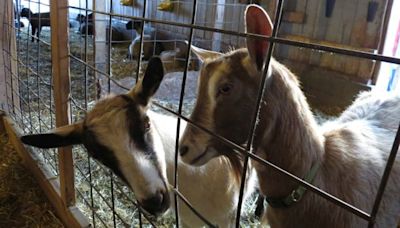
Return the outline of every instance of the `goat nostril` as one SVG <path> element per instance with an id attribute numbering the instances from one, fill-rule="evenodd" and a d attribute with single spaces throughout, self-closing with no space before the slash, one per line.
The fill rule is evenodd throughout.
<path id="1" fill-rule="evenodd" d="M 167 195 L 167 199 L 162 192 L 159 193 L 155 195 L 150 198 L 144 200 L 142 203 L 143 208 L 148 212 L 153 215 L 158 215 L 162 213 L 169 207 L 168 201 L 168 197 Z"/>
<path id="2" fill-rule="evenodd" d="M 189 149 L 189 147 L 187 146 L 181 146 L 180 149 L 180 155 L 183 156 L 188 153 Z"/>
<path id="3" fill-rule="evenodd" d="M 155 205 L 160 206 L 162 205 L 163 199 L 164 198 L 162 193 L 160 192 L 149 200 L 151 204 Z"/>

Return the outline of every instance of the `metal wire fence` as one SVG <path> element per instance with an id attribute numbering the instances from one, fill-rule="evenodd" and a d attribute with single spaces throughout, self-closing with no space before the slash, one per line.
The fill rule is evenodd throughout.
<path id="1" fill-rule="evenodd" d="M 175 169 L 177 171 L 179 128 L 182 120 L 209 134 L 235 149 L 245 157 L 244 167 L 248 166 L 249 160 L 257 161 L 282 173 L 314 193 L 364 219 L 369 221 L 369 227 L 373 227 L 385 187 L 400 144 L 400 134 L 398 130 L 382 179 L 372 212 L 366 212 L 320 189 L 279 167 L 251 153 L 251 149 L 258 112 L 253 116 L 251 124 L 252 130 L 245 147 L 222 137 L 190 120 L 186 113 L 190 113 L 190 108 L 185 98 L 185 89 L 189 72 L 193 67 L 193 59 L 189 54 L 191 45 L 196 44 L 219 51 L 224 50 L 231 46 L 243 46 L 245 38 L 250 37 L 269 40 L 270 44 L 266 61 L 268 67 L 274 46 L 291 46 L 304 50 L 308 49 L 333 53 L 351 57 L 400 64 L 400 59 L 394 57 L 313 43 L 307 43 L 280 37 L 279 32 L 282 19 L 283 0 L 277 1 L 276 8 L 267 10 L 274 13 L 274 29 L 271 37 L 244 33 L 242 15 L 246 4 L 226 0 L 210 1 L 206 0 L 180 1 L 171 1 L 179 7 L 174 12 L 178 17 L 166 12 L 160 13 L 156 8 L 160 0 L 138 1 L 139 7 L 117 5 L 115 1 L 96 1 L 80 0 L 69 2 L 69 45 L 70 77 L 71 83 L 69 100 L 71 104 L 70 112 L 71 122 L 80 120 L 100 96 L 113 92 L 123 92 L 130 89 L 122 79 L 129 77 L 132 85 L 139 76 L 147 61 L 142 57 L 133 60 L 125 58 L 125 54 L 134 36 L 138 37 L 139 51 L 144 52 L 146 44 L 145 36 L 151 33 L 152 54 L 157 54 L 156 46 L 161 43 L 171 42 L 175 51 L 181 41 L 188 41 L 183 50 L 184 55 L 174 55 L 172 61 L 180 61 L 181 65 L 182 79 L 179 93 L 175 94 L 177 103 L 172 106 L 156 99 L 154 105 L 163 111 L 178 117 L 177 135 L 175 150 Z M 52 47 L 49 27 L 44 27 L 39 36 L 32 34 L 32 27 L 27 24 L 24 28 L 17 26 L 14 21 L 6 20 L 3 33 L 7 38 L 7 47 L 3 48 L 3 57 L 5 58 L 8 112 L 26 133 L 34 133 L 45 132 L 55 127 L 55 107 L 53 95 L 59 91 L 54 90 L 51 71 L 52 59 L 50 55 Z M 90 158 L 83 147 L 74 147 L 73 152 L 77 204 L 89 218 L 94 227 L 124 227 L 134 224 L 140 226 L 157 226 L 159 221 L 149 218 L 138 206 L 130 189 L 107 169 L 95 160 Z M 51 2 L 42 0 L 10 1 L 6 3 L 12 5 L 15 11 L 14 17 L 19 21 L 22 8 L 37 9 L 39 27 L 48 18 L 41 18 L 41 12 L 48 12 Z M 59 175 L 59 158 L 55 150 L 38 150 L 43 163 L 50 166 L 55 175 Z M 138 35 L 132 30 L 124 33 L 129 39 L 114 40 L 113 34 L 119 33 L 115 28 L 119 23 L 124 24 L 132 20 L 142 22 L 137 29 Z M 209 226 L 215 226 L 198 212 L 179 191 L 176 180 L 170 184 L 176 197 L 193 210 L 195 214 Z M 243 195 L 247 168 L 243 171 L 236 217 L 236 227 L 240 226 L 243 203 Z M 222 10 L 233 11 L 241 16 L 230 17 L 218 15 Z M 259 90 L 256 106 L 260 107 L 263 91 Z M 176 36 L 165 38 L 165 31 L 173 31 Z M 179 212 L 175 211 L 175 224 L 179 227 Z M 85 17 L 78 23 L 76 19 L 79 14 Z M 264 76 L 260 88 L 264 88 L 265 80 Z M 11 38 L 16 33 L 15 45 Z M 93 31 L 101 27 L 102 31 Z M 129 70 L 118 72 L 122 68 Z M 174 201 L 176 209 L 178 200 Z M 12 66 L 11 60 L 17 64 Z M 175 180 L 178 174 L 175 170 Z"/>

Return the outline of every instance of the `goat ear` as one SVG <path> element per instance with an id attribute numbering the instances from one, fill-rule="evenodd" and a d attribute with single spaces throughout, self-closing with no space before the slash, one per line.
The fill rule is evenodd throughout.
<path id="1" fill-rule="evenodd" d="M 139 102 L 143 104 L 143 105 L 147 105 L 149 102 L 152 96 L 155 94 L 159 87 L 161 83 L 164 76 L 164 71 L 162 62 L 160 58 L 158 57 L 152 57 L 149 61 L 144 76 L 141 81 L 139 81 L 137 85 L 127 94 L 129 95 L 138 98 Z"/>
<path id="2" fill-rule="evenodd" d="M 192 45 L 191 48 L 191 49 L 202 62 L 206 61 L 208 59 L 214 59 L 219 57 L 223 55 L 222 53 L 213 51 L 200 48 Z"/>
<path id="3" fill-rule="evenodd" d="M 69 125 L 54 129 L 53 131 L 48 133 L 38 134 L 26 135 L 21 137 L 21 141 L 25 144 L 41 148 L 53 148 L 66 146 L 78 144 L 82 144 L 82 135 L 83 127 L 81 122 Z"/>
<path id="4" fill-rule="evenodd" d="M 257 34 L 267 36 L 272 36 L 273 25 L 270 18 L 263 8 L 259 6 L 255 5 L 250 5 L 246 7 L 245 16 L 245 25 L 246 33 Z M 258 70 L 262 69 L 265 57 L 268 49 L 269 43 L 268 41 L 261 39 L 251 38 L 247 38 L 246 41 L 249 54 L 253 62 L 256 63 Z"/>

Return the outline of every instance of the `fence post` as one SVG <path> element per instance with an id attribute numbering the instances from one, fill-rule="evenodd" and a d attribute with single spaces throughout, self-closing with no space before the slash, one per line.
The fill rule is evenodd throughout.
<path id="1" fill-rule="evenodd" d="M 0 39 L 0 49 L 3 53 L 0 57 L 0 74 L 4 73 L 4 77 L 1 78 L 0 85 L 4 85 L 0 88 L 1 94 L 0 108 L 9 113 L 12 113 L 17 116 L 21 116 L 20 110 L 19 89 L 19 82 L 17 78 L 18 73 L 17 68 L 17 60 L 16 37 L 16 33 L 12 26 L 14 25 L 14 5 L 12 0 L 1 1 L 0 6 L 1 10 L 0 15 L 0 30 L 3 34 Z M 9 53 L 10 58 L 4 58 L 4 52 Z"/>
<path id="2" fill-rule="evenodd" d="M 108 52 L 106 32 L 107 24 L 107 17 L 105 14 L 97 13 L 93 13 L 94 27 L 94 63 L 95 67 L 103 72 L 112 73 L 108 72 L 109 66 L 107 59 L 109 54 Z M 95 72 L 95 77 L 97 85 L 97 99 L 99 99 L 101 95 L 104 91 L 102 90 L 101 85 L 107 85 L 103 82 L 105 82 L 106 77 L 101 73 Z M 92 0 L 93 10 L 107 12 L 107 4 L 105 0 Z"/>
<path id="3" fill-rule="evenodd" d="M 58 0 L 56 1 L 50 1 L 51 38 L 52 70 L 54 97 L 56 120 L 56 126 L 59 127 L 68 124 L 70 120 L 70 105 L 69 98 L 70 92 L 69 61 L 68 28 L 69 24 L 68 19 L 68 0 Z M 64 204 L 68 207 L 75 204 L 74 172 L 73 167 L 72 147 L 58 148 L 60 184 L 61 197 Z"/>

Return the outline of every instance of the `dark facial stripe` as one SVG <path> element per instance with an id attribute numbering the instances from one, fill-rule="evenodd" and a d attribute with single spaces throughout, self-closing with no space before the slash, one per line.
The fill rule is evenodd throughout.
<path id="1" fill-rule="evenodd" d="M 163 179 L 163 174 L 162 176 L 160 164 L 153 147 L 154 143 L 153 135 L 151 132 L 146 132 L 145 126 L 145 122 L 149 120 L 146 114 L 140 111 L 139 107 L 142 107 L 135 100 L 130 97 L 126 95 L 119 95 L 127 102 L 126 109 L 126 118 L 127 125 L 129 130 L 128 131 L 131 139 L 140 150 L 145 153 L 147 159 L 151 161 L 156 168 L 160 178 Z M 149 131 L 151 131 L 152 126 L 151 125 Z"/>
<path id="2" fill-rule="evenodd" d="M 152 138 L 149 133 L 148 138 L 149 143 L 146 143 L 145 137 L 147 132 L 145 122 L 147 122 L 148 118 L 145 113 L 142 113 L 139 108 L 144 106 L 139 104 L 133 99 L 126 95 L 120 95 L 127 103 L 125 107 L 126 111 L 126 120 L 130 137 L 135 144 L 137 148 L 143 151 L 149 152 L 151 153 L 145 155 L 151 155 L 152 149 L 148 146 L 153 144 Z"/>
<path id="3" fill-rule="evenodd" d="M 111 149 L 110 149 L 106 146 L 101 144 L 97 139 L 95 135 L 91 130 L 86 127 L 84 127 L 84 134 L 83 136 L 84 140 L 84 145 L 88 151 L 91 156 L 99 161 L 109 168 L 118 176 L 124 181 L 128 183 L 126 179 L 122 173 L 119 167 L 119 163 L 117 159 Z"/>

